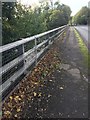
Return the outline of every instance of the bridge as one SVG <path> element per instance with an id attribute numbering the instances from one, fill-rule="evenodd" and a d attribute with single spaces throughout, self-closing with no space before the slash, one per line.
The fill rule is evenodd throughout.
<path id="1" fill-rule="evenodd" d="M 8 118 L 22 118 L 20 117 L 27 118 L 34 118 L 35 115 L 38 118 L 45 118 L 46 116 L 49 118 L 59 118 L 57 117 L 64 118 L 73 118 L 87 118 L 88 116 L 88 96 L 87 91 L 88 91 L 87 87 L 88 81 L 87 68 L 83 61 L 85 56 L 83 54 L 83 49 L 79 49 L 83 47 L 78 43 L 81 42 L 81 40 L 85 52 L 87 53 L 87 48 L 88 50 L 86 43 L 82 40 L 83 36 L 81 37 L 79 33 L 78 27 L 71 27 L 67 25 L 60 27 L 40 34 L 20 40 L 3 46 L 0 46 L 0 54 L 2 54 L 2 65 L 0 68 L 0 76 L 2 79 L 2 81 L 0 85 L 0 96 L 2 97 L 3 103 L 3 119 Z M 41 73 L 43 74 L 40 78 L 39 74 L 39 70 L 40 70 L 42 69 Z M 34 80 L 30 82 L 31 77 L 33 76 Z M 31 89 L 29 89 L 28 84 L 31 84 Z M 44 69 L 42 66 L 46 67 L 44 72 L 43 73 Z M 50 71 L 54 71 L 49 74 Z M 47 63 L 49 65 L 46 65 L 46 61 Z M 29 77 L 27 77 L 31 75 L 29 74 L 33 74 Z M 38 81 L 35 79 L 38 78 Z M 26 79 L 27 81 L 23 80 Z M 39 81 L 39 86 L 38 84 Z M 13 92 L 16 91 L 15 93 Z"/>
<path id="2" fill-rule="evenodd" d="M 0 71 L 0 76 L 2 76 L 2 82 L 0 87 L 0 91 L 1 91 L 0 95 L 5 96 L 7 89 L 11 89 L 9 87 L 13 86 L 18 78 L 22 76 L 22 75 L 27 73 L 27 69 L 35 62 L 36 65 L 38 59 L 44 51 L 48 48 L 49 48 L 50 44 L 52 44 L 54 40 L 54 38 L 55 38 L 66 29 L 67 25 L 66 25 L 61 27 L 48 31 L 47 32 L 36 35 L 29 38 L 23 39 L 16 42 L 11 43 L 0 47 L 0 52 L 2 55 L 2 67 L 0 69 L 1 73 Z"/>

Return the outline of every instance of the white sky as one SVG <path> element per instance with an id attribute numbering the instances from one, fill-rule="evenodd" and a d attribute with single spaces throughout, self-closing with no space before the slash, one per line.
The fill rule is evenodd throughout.
<path id="1" fill-rule="evenodd" d="M 88 4 L 89 0 L 60 0 L 61 2 L 62 3 L 63 3 L 70 6 L 70 7 L 72 11 L 72 15 L 74 15 L 84 6 L 88 6 Z"/>
<path id="2" fill-rule="evenodd" d="M 70 15 L 75 15 L 82 7 L 83 6 L 88 6 L 88 3 L 90 0 L 59 0 L 61 4 L 62 3 L 68 5 L 69 5 L 72 11 L 72 14 Z M 29 5 L 29 4 L 33 6 L 34 6 L 38 4 L 40 0 L 17 0 L 20 1 L 24 4 Z M 53 0 L 53 2 L 59 1 L 57 0 Z"/>

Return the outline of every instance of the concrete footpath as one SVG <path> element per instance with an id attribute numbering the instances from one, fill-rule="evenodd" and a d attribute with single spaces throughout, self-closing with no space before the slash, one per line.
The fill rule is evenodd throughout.
<path id="1" fill-rule="evenodd" d="M 57 41 L 59 42 L 55 43 L 59 50 L 59 54 L 58 56 L 61 61 L 61 62 L 58 67 L 58 69 L 54 70 L 50 76 L 48 78 L 46 77 L 43 82 L 43 85 L 36 88 L 36 89 L 34 92 L 34 96 L 30 101 L 30 102 L 25 105 L 23 110 L 20 114 L 21 117 L 26 119 L 27 118 L 82 118 L 88 118 L 88 85 L 87 72 L 87 68 L 84 64 L 83 60 L 83 56 L 80 51 L 77 40 L 74 33 L 74 28 L 72 27 L 68 29 L 63 40 L 59 40 Z M 37 93 L 39 93 L 38 97 L 37 98 Z"/>
<path id="2" fill-rule="evenodd" d="M 83 76 L 84 74 L 85 76 L 83 69 L 85 69 L 85 67 L 83 64 L 83 58 L 81 54 L 80 50 L 78 46 L 77 40 L 74 33 L 73 28 L 70 28 L 68 32 L 67 30 L 67 35 L 64 39 L 62 43 L 59 44 L 59 42 L 58 42 L 58 46 L 60 50 L 60 56 L 59 56 L 61 60 L 60 69 L 56 70 L 51 76 L 51 81 L 50 83 L 50 79 L 45 81 L 45 84 L 42 89 L 38 88 L 39 92 L 41 91 L 41 93 L 46 94 L 47 94 L 47 98 L 42 96 L 41 100 L 37 99 L 33 102 L 33 104 L 37 104 L 37 108 L 36 112 L 32 114 L 31 109 L 30 112 L 26 110 L 26 114 L 24 117 L 30 116 L 35 117 L 35 116 L 43 118 L 82 118 L 87 118 L 88 116 L 88 84 L 86 80 Z M 34 108 L 34 105 L 33 106 Z"/>

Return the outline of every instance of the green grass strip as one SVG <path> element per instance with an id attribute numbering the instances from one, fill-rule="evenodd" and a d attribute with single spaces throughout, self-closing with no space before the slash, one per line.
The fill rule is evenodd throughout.
<path id="1" fill-rule="evenodd" d="M 88 48 L 87 47 L 83 41 L 83 40 L 80 35 L 76 29 L 74 29 L 74 31 L 78 41 L 79 47 L 83 56 L 84 56 L 84 61 L 86 65 L 88 65 L 89 70 L 90 68 L 90 53 L 88 52 Z"/>

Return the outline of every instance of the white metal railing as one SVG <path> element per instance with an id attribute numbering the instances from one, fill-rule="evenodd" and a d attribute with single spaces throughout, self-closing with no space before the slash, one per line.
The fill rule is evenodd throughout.
<path id="1" fill-rule="evenodd" d="M 2 83 L 0 80 L 0 95 L 6 90 L 10 87 L 12 82 L 16 82 L 14 81 L 21 76 L 28 68 L 29 67 L 35 62 L 37 63 L 37 60 L 40 56 L 50 45 L 51 44 L 53 43 L 54 38 L 61 34 L 67 27 L 69 25 L 65 25 L 65 26 L 60 27 L 43 33 L 30 37 L 14 42 L 3 46 L 0 46 L 0 54 L 2 54 L 2 66 L 0 68 L 0 78 L 2 78 Z"/>

